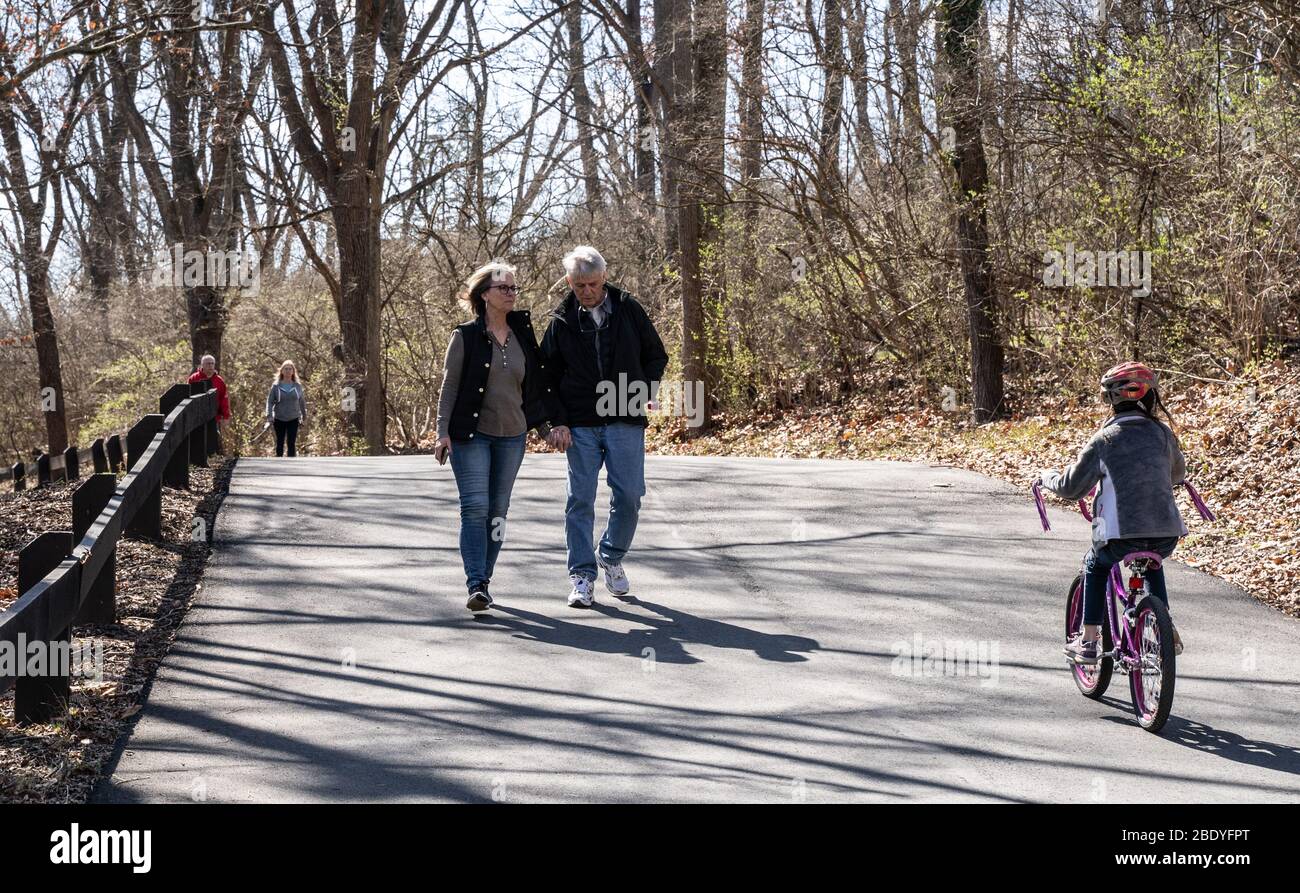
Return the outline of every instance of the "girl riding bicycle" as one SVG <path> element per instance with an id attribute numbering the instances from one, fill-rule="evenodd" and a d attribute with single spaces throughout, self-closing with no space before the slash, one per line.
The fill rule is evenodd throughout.
<path id="1" fill-rule="evenodd" d="M 1046 469 L 1039 474 L 1042 487 L 1067 500 L 1079 500 L 1099 484 L 1093 507 L 1092 548 L 1084 560 L 1084 613 L 1082 634 L 1065 647 L 1066 656 L 1080 664 L 1097 664 L 1107 581 L 1111 568 L 1130 552 L 1151 551 L 1167 559 L 1187 532 L 1172 491 L 1185 477 L 1185 462 L 1174 432 L 1154 416 L 1158 408 L 1172 424 L 1172 419 L 1159 396 L 1155 372 L 1139 362 L 1125 362 L 1102 375 L 1101 396 L 1113 412 L 1082 450 L 1074 464 L 1061 473 Z M 1163 568 L 1152 569 L 1146 575 L 1150 593 L 1168 604 Z M 1182 640 L 1174 629 L 1174 653 L 1182 653 Z"/>

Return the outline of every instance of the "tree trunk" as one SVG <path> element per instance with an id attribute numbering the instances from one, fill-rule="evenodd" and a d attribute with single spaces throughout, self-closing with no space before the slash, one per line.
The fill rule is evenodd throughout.
<path id="1" fill-rule="evenodd" d="M 867 11 L 871 8 L 864 0 L 855 0 L 854 21 L 847 27 L 847 40 L 851 64 L 851 79 L 854 97 L 854 134 L 859 167 L 864 178 L 868 177 L 877 160 L 877 149 L 871 121 L 870 98 L 873 90 L 868 71 L 868 58 L 865 40 Z"/>
<path id="2" fill-rule="evenodd" d="M 763 117 L 762 103 L 763 91 L 763 33 L 767 0 L 747 0 L 742 37 L 742 69 L 739 101 L 740 105 L 740 181 L 745 192 L 740 212 L 742 225 L 742 243 L 740 247 L 740 271 L 743 292 L 751 299 L 758 286 L 758 250 L 757 241 L 758 205 L 756 192 L 762 169 Z M 749 316 L 746 308 L 742 308 L 740 323 L 743 342 Z"/>
<path id="3" fill-rule="evenodd" d="M 663 168 L 662 204 L 664 211 L 665 259 L 670 265 L 676 262 L 680 252 L 680 207 L 679 184 L 684 142 L 679 130 L 685 125 L 684 110 L 690 102 L 692 83 L 690 0 L 654 0 L 654 65 L 656 82 L 661 85 L 659 98 L 663 128 L 661 139 L 661 156 Z"/>
<path id="4" fill-rule="evenodd" d="M 727 92 L 728 79 L 727 60 L 727 0 L 697 0 L 695 29 L 696 63 L 695 81 L 700 141 L 697 166 L 704 198 L 700 220 L 700 244 L 702 255 L 700 264 L 703 328 L 700 341 L 703 356 L 705 395 L 702 432 L 710 428 L 720 389 L 721 377 L 718 362 L 726 343 L 717 339 L 715 334 L 727 330 L 725 221 L 728 199 L 725 177 Z"/>
<path id="5" fill-rule="evenodd" d="M 896 144 L 906 170 L 913 171 L 923 159 L 922 135 L 924 128 L 921 113 L 917 50 L 919 40 L 920 14 L 917 0 L 889 0 L 889 21 L 896 49 L 899 78 L 899 105 L 901 125 Z"/>
<path id="6" fill-rule="evenodd" d="M 10 209 L 19 225 L 19 240 L 38 365 L 39 407 L 44 417 L 47 435 L 47 451 L 52 455 L 64 451 L 68 445 L 66 396 L 63 389 L 60 350 L 50 301 L 49 274 L 50 259 L 60 239 L 63 225 L 62 185 L 59 173 L 70 129 L 66 124 L 56 130 L 52 121 L 46 126 L 41 107 L 25 97 L 0 103 L 0 141 L 7 161 L 5 173 L 15 208 Z M 24 142 L 18 127 L 20 113 L 26 127 L 37 136 L 38 177 L 29 180 Z M 87 69 L 83 68 L 73 81 L 67 100 L 68 108 L 75 108 L 79 99 L 81 85 Z M 5 57 L 0 73 L 12 77 L 12 59 Z M 45 227 L 47 203 L 53 206 L 50 225 Z M 55 133 L 61 134 L 52 146 L 48 142 Z M 44 246 L 41 241 L 47 227 L 49 232 Z"/>
<path id="7" fill-rule="evenodd" d="M 193 365 L 197 368 L 202 356 L 211 354 L 215 359 L 218 369 L 223 368 L 222 346 L 224 338 L 225 322 L 224 303 L 218 290 L 214 285 L 206 283 L 195 286 L 185 286 L 184 291 L 187 308 Z"/>
<path id="8" fill-rule="evenodd" d="M 338 311 L 345 387 L 351 389 L 343 394 L 350 428 L 363 436 L 370 451 L 376 454 L 383 451 L 383 423 L 373 419 L 377 410 L 382 415 L 380 360 L 376 330 L 378 325 L 379 243 L 375 235 L 377 222 L 372 219 L 364 177 L 343 178 L 334 218 L 340 269 L 343 273 Z"/>
<path id="9" fill-rule="evenodd" d="M 840 0 L 824 0 L 824 31 L 822 64 L 824 80 L 819 136 L 821 179 L 827 198 L 838 194 L 840 183 L 840 147 L 842 128 L 844 81 L 843 15 Z M 815 27 L 815 22 L 809 21 L 810 27 Z"/>
<path id="10" fill-rule="evenodd" d="M 1003 384 L 1004 358 L 997 315 L 995 288 L 990 263 L 986 205 L 988 181 L 988 171 L 981 130 L 983 112 L 979 100 L 979 68 L 976 39 L 983 0 L 941 0 L 941 53 L 950 75 L 945 93 L 946 115 L 954 131 L 955 141 L 953 163 L 957 178 L 957 241 L 967 309 L 971 354 L 971 379 L 975 422 L 983 423 L 1005 415 Z"/>
<path id="11" fill-rule="evenodd" d="M 653 203 L 656 192 L 656 181 L 654 139 L 654 92 L 652 71 L 645 61 L 645 50 L 642 44 L 641 33 L 642 23 L 641 0 L 628 0 L 626 16 L 631 75 L 633 83 L 634 103 L 638 137 L 635 155 L 635 184 L 638 193 L 646 203 Z"/>
<path id="12" fill-rule="evenodd" d="M 582 30 L 582 8 L 580 3 L 570 2 L 565 9 L 565 21 L 568 39 L 569 88 L 573 98 L 579 151 L 583 173 L 587 208 L 593 212 L 601 203 L 601 189 L 592 127 L 593 105 L 586 81 L 586 66 Z"/>
<path id="13" fill-rule="evenodd" d="M 48 260 L 38 246 L 24 245 L 24 260 L 29 305 L 32 316 L 33 333 L 38 362 L 38 374 L 41 408 L 45 422 L 49 455 L 58 455 L 68 447 L 67 411 L 62 380 L 60 352 L 49 297 Z M 29 232 L 40 232 L 39 220 L 25 225 Z"/>

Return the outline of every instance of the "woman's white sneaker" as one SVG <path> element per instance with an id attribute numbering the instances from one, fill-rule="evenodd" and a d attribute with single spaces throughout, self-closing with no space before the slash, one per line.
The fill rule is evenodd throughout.
<path id="1" fill-rule="evenodd" d="M 592 581 L 579 574 L 574 574 L 570 576 L 572 584 L 572 590 L 568 599 L 568 606 L 586 608 L 591 606 L 594 601 Z"/>
<path id="2" fill-rule="evenodd" d="M 622 563 L 606 563 L 597 555 L 597 562 L 604 571 L 604 578 L 606 587 L 613 595 L 626 595 L 630 590 L 630 584 L 621 564 Z"/>

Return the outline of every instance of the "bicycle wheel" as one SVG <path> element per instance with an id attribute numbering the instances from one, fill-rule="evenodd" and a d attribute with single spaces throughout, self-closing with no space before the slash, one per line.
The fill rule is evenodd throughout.
<path id="1" fill-rule="evenodd" d="M 1137 605 L 1135 636 L 1140 650 L 1138 663 L 1130 673 L 1130 685 L 1134 711 L 1142 728 L 1153 733 L 1159 732 L 1168 719 L 1174 697 L 1176 670 L 1173 637 L 1173 627 L 1167 607 L 1161 599 L 1147 595 Z"/>
<path id="2" fill-rule="evenodd" d="M 1074 680 L 1080 692 L 1086 697 L 1096 700 L 1102 698 L 1110 683 L 1113 671 L 1113 660 L 1109 657 L 1102 657 L 1096 665 L 1086 666 L 1069 662 Z M 1083 617 L 1083 574 L 1076 577 L 1069 590 L 1066 609 L 1066 643 L 1081 632 Z M 1102 623 L 1102 650 L 1107 653 L 1113 648 L 1108 624 Z"/>

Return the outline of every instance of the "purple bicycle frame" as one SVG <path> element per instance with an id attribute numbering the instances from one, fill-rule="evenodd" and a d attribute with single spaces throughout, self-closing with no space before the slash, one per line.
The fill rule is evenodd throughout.
<path id="1" fill-rule="evenodd" d="M 1141 654 L 1136 635 L 1136 627 L 1127 623 L 1120 624 L 1120 605 L 1122 601 L 1124 613 L 1136 605 L 1136 600 L 1129 589 L 1125 586 L 1120 563 L 1115 563 L 1110 571 L 1107 605 L 1115 655 L 1127 668 L 1131 668 L 1136 662 L 1141 660 Z M 1158 554 L 1144 551 L 1125 555 L 1126 559 L 1147 558 L 1156 560 L 1158 566 L 1163 560 Z"/>

